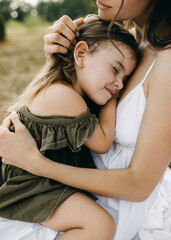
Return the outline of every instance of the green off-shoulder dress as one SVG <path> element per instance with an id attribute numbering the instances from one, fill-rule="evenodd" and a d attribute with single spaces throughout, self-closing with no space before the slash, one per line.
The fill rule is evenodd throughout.
<path id="1" fill-rule="evenodd" d="M 42 222 L 48 219 L 56 208 L 75 192 L 82 191 L 80 190 L 49 179 L 33 175 L 26 171 L 9 165 L 5 165 L 1 163 L 0 176 L 0 216 L 9 219 L 30 222 Z M 91 114 L 89 110 L 78 117 L 58 116 L 39 116 L 32 114 L 26 106 L 23 106 L 18 112 L 20 120 L 21 120 L 30 132 L 36 141 L 39 149 L 46 157 L 56 162 L 63 163 L 69 165 L 87 168 L 96 168 L 89 150 L 83 145 L 86 140 L 91 137 L 96 127 L 98 120 L 95 115 Z M 23 155 L 23 161 L 25 160 Z"/>

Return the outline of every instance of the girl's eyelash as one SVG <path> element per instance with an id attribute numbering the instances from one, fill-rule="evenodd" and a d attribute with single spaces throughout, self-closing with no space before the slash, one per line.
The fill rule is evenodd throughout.
<path id="1" fill-rule="evenodd" d="M 117 74 L 119 72 L 117 68 L 115 67 L 113 67 L 114 72 Z"/>

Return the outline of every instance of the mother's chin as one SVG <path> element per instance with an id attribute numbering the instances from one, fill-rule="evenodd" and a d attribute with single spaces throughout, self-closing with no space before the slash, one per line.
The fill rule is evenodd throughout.
<path id="1" fill-rule="evenodd" d="M 100 17 L 102 19 L 106 21 L 111 21 L 115 15 L 116 13 L 112 7 L 108 5 L 104 5 L 106 4 L 102 2 L 104 1 L 101 1 L 97 0 L 96 3 L 96 4 L 98 8 L 98 14 Z"/>

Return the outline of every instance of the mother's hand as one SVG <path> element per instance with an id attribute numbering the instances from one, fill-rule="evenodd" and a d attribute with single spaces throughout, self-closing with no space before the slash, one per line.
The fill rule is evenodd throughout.
<path id="1" fill-rule="evenodd" d="M 33 172 L 33 170 L 35 162 L 33 163 L 34 158 L 33 157 L 36 152 L 39 152 L 35 141 L 29 132 L 26 128 L 20 121 L 17 114 L 13 115 L 15 116 L 9 116 L 5 118 L 0 129 L 0 156 L 2 157 L 2 161 L 3 163 L 13 165 L 24 169 L 28 171 Z M 15 133 L 9 131 L 9 128 L 11 124 L 11 121 L 14 125 L 15 129 Z"/>
<path id="2" fill-rule="evenodd" d="M 71 20 L 68 16 L 64 15 L 51 26 L 47 29 L 47 32 L 45 36 L 44 37 L 44 49 L 45 55 L 47 60 L 50 60 L 54 52 L 55 53 L 61 53 L 66 54 L 68 50 L 69 48 L 70 50 L 71 45 L 74 41 L 76 36 L 76 34 L 78 31 L 78 26 L 83 23 L 84 19 L 82 18 L 80 18 L 74 21 Z"/>

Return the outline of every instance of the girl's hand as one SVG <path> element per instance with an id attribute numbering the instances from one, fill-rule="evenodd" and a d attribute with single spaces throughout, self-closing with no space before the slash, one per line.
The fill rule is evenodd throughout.
<path id="1" fill-rule="evenodd" d="M 35 167 L 35 162 L 33 162 L 33 156 L 35 156 L 35 154 L 39 152 L 35 141 L 29 132 L 26 128 L 20 121 L 17 114 L 13 115 L 15 116 L 9 116 L 5 118 L 0 129 L 0 155 L 2 158 L 2 162 L 6 164 L 10 164 L 24 169 L 28 171 L 33 172 L 33 168 Z M 11 124 L 11 121 L 14 125 L 15 129 L 15 133 L 9 131 L 9 128 Z"/>
<path id="2" fill-rule="evenodd" d="M 84 21 L 83 17 L 73 21 L 67 16 L 65 15 L 58 20 L 50 27 L 47 30 L 47 32 L 45 36 L 44 37 L 44 50 L 47 61 L 49 61 L 51 58 L 53 53 L 61 53 L 66 54 L 68 50 L 69 49 L 70 49 L 72 43 L 74 43 L 75 38 L 78 31 L 78 30 L 77 26 L 81 25 Z"/>

